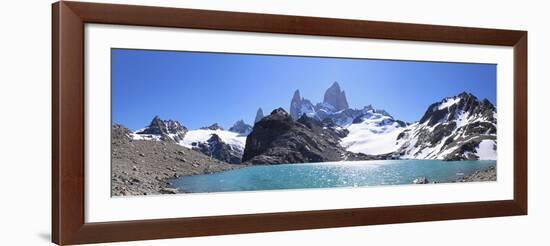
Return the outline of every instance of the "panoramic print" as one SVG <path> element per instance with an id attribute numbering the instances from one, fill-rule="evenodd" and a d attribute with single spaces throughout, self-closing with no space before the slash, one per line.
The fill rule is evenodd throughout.
<path id="1" fill-rule="evenodd" d="M 359 187 L 390 185 L 416 185 L 496 181 L 497 151 L 496 64 L 483 64 L 267 55 L 126 49 L 111 49 L 112 99 L 111 166 L 111 196 L 122 196 L 192 193 L 255 191 L 318 188 Z"/>

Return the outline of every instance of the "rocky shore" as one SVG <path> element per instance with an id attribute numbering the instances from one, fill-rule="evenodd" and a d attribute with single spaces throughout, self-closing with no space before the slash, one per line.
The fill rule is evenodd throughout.
<path id="1" fill-rule="evenodd" d="M 476 182 L 495 181 L 497 180 L 496 167 L 491 167 L 486 169 L 474 172 L 474 173 L 468 176 L 461 177 L 456 179 L 456 180 L 449 182 Z M 421 184 L 440 183 L 436 181 L 431 181 L 427 179 L 429 178 L 423 177 L 418 177 L 412 181 L 414 185 L 415 184 Z M 448 182 L 444 182 L 442 183 L 446 183 Z"/>
<path id="2" fill-rule="evenodd" d="M 117 196 L 162 194 L 172 194 L 183 192 L 170 186 L 167 180 L 178 177 L 219 172 L 238 168 L 245 166 L 230 164 L 212 158 L 196 151 L 191 150 L 171 142 L 161 141 L 131 140 L 129 129 L 119 125 L 114 125 L 112 133 L 112 149 L 111 196 Z"/>
<path id="3" fill-rule="evenodd" d="M 484 170 L 478 171 L 468 176 L 462 177 L 457 180 L 457 182 L 476 182 L 491 181 L 495 181 L 497 180 L 496 167 L 491 167 L 489 168 Z"/>

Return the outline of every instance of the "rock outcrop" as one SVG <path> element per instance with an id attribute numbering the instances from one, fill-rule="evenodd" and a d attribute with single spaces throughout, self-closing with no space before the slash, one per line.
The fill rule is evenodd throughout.
<path id="1" fill-rule="evenodd" d="M 259 164 L 273 164 L 296 163 L 319 162 L 350 160 L 361 160 L 373 158 L 366 155 L 352 153 L 347 151 L 339 145 L 340 136 L 346 134 L 328 126 L 329 122 L 325 125 L 319 120 L 302 115 L 296 122 L 284 109 L 279 108 L 255 124 L 253 130 L 246 140 L 246 144 L 242 160 L 244 163 Z"/>
<path id="2" fill-rule="evenodd" d="M 132 134 L 133 134 L 129 129 L 122 125 L 118 124 L 114 124 L 112 125 L 111 134 L 111 139 L 113 143 L 114 144 L 119 142 L 123 142 L 130 141 L 132 138 Z"/>

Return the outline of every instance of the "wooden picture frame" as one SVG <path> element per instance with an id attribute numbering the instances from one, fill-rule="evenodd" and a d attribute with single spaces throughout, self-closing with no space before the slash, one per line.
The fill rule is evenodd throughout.
<path id="1" fill-rule="evenodd" d="M 527 31 L 521 31 L 428 25 L 340 19 L 215 11 L 171 8 L 73 2 L 62 1 L 53 4 L 52 9 L 52 241 L 60 245 L 168 238 L 307 229 L 399 223 L 520 215 L 527 215 Z M 93 223 L 85 223 L 84 212 L 84 142 L 85 135 L 84 74 L 84 23 L 92 23 L 237 31 L 380 39 L 508 46 L 514 49 L 514 185 L 513 200 L 364 208 L 219 216 Z"/>

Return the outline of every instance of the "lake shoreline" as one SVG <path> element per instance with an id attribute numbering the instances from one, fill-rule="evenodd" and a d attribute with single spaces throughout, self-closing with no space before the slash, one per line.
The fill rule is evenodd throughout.
<path id="1" fill-rule="evenodd" d="M 238 169 L 257 166 L 274 166 L 272 165 L 243 165 L 223 163 L 216 163 L 208 165 L 204 163 L 197 165 L 198 161 L 190 158 L 191 166 L 176 157 L 175 159 L 182 163 L 174 163 L 174 160 L 164 161 L 144 162 L 137 162 L 129 159 L 121 162 L 120 158 L 113 158 L 112 173 L 112 196 L 145 195 L 173 194 L 200 193 L 187 191 L 184 188 L 174 185 L 174 181 L 179 178 L 213 174 Z M 444 182 L 425 182 L 428 183 L 450 183 L 477 182 L 496 181 L 496 166 L 485 168 L 467 176 L 457 178 Z M 166 145 L 159 142 L 132 141 L 136 144 L 144 143 L 158 145 L 165 147 Z M 175 145 L 178 150 L 173 152 L 178 156 L 184 153 L 179 146 Z M 139 157 L 143 158 L 143 153 L 137 151 Z M 414 184 L 414 180 L 410 180 L 410 184 Z M 115 156 L 121 154 L 114 154 Z"/>

